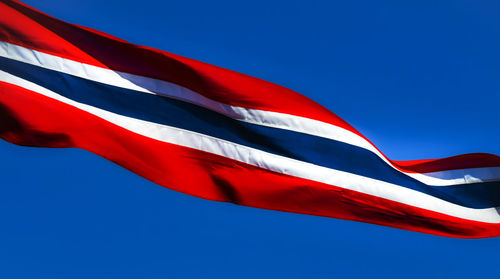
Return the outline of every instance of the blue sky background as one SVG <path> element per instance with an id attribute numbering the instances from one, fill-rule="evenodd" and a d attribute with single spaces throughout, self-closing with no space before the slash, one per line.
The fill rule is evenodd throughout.
<path id="1" fill-rule="evenodd" d="M 265 79 L 295 90 L 319 102 L 345 119 L 367 136 L 389 157 L 400 160 L 443 157 L 471 152 L 487 152 L 500 155 L 500 65 L 500 32 L 499 1 L 247 1 L 71 0 L 30 0 L 25 2 L 56 17 L 103 31 L 139 44 L 151 46 Z M 74 149 L 50 149 L 21 147 L 0 141 L 0 176 L 0 278 L 351 278 L 355 277 L 450 278 L 495 278 L 498 274 L 500 238 L 469 240 L 446 238 L 355 222 L 270 211 L 202 200 L 160 187 L 86 151 Z"/>

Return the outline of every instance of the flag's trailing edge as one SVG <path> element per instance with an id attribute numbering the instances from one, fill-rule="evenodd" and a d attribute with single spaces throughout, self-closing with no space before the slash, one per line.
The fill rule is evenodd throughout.
<path id="1" fill-rule="evenodd" d="M 500 157 L 489 154 L 469 154 L 442 159 L 398 162 L 389 160 L 367 139 L 339 117 L 311 100 L 289 89 L 255 78 L 166 52 L 132 44 L 103 33 L 57 20 L 17 1 L 0 0 L 0 138 L 21 145 L 51 147 L 78 147 L 91 151 L 165 187 L 203 198 L 262 208 L 360 221 L 439 235 L 458 237 L 488 237 L 500 235 L 500 215 L 496 208 L 500 206 Z"/>

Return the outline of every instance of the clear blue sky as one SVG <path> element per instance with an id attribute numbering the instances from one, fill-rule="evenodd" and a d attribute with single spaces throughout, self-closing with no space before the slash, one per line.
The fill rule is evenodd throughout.
<path id="1" fill-rule="evenodd" d="M 471 152 L 500 153 L 500 29 L 499 4 L 495 1 L 251 1 L 69 0 L 30 0 L 25 2 L 58 18 L 97 29 L 139 44 L 151 46 L 262 78 L 293 89 L 319 102 L 345 119 L 366 135 L 389 157 L 400 160 L 442 157 Z M 0 278 L 340 278 L 344 277 L 423 278 L 495 278 L 498 274 L 500 238 L 469 240 L 445 238 L 355 222 L 263 210 L 207 201 L 162 188 L 86 151 L 74 149 L 50 149 L 21 147 L 0 141 L 0 176 Z"/>

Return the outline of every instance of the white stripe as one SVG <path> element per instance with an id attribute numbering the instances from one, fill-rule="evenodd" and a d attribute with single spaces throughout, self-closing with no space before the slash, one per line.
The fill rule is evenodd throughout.
<path id="1" fill-rule="evenodd" d="M 266 126 L 294 131 L 330 139 L 363 148 L 372 152 L 394 169 L 399 170 L 390 162 L 370 143 L 358 135 L 340 127 L 316 120 L 287 114 L 233 106 L 214 101 L 184 87 L 164 81 L 102 68 L 44 53 L 5 42 L 0 42 L 0 56 L 45 68 L 61 72 L 82 78 L 110 85 L 151 94 L 155 94 L 177 99 L 201 106 L 241 121 Z M 500 180 L 500 168 L 477 168 L 457 171 L 453 170 L 422 174 L 401 172 L 428 185 L 439 186 L 446 186 L 485 181 Z"/>
<path id="2" fill-rule="evenodd" d="M 393 184 L 341 171 L 318 166 L 289 158 L 276 155 L 223 140 L 190 131 L 128 117 L 120 115 L 71 100 L 43 87 L 0 70 L 0 81 L 7 82 L 38 93 L 80 109 L 133 132 L 150 138 L 219 155 L 255 166 L 276 172 L 340 187 L 425 209 L 464 219 L 490 223 L 500 223 L 500 216 L 495 208 L 476 209 L 460 206 L 420 192 Z"/>
<path id="3" fill-rule="evenodd" d="M 469 183 L 485 182 L 490 181 L 498 181 L 500 176 L 500 167 L 490 167 L 488 168 L 460 169 L 436 172 L 425 173 L 426 177 L 427 176 L 449 181 L 453 181 L 457 184 Z"/>

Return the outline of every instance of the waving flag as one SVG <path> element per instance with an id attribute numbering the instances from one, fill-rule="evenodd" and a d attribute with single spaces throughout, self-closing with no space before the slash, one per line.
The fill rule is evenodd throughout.
<path id="1" fill-rule="evenodd" d="M 500 235 L 500 157 L 489 154 L 468 154 L 443 159 L 410 161 L 393 161 L 386 157 L 366 138 L 342 119 L 313 101 L 293 91 L 265 81 L 170 53 L 133 44 L 94 30 L 60 21 L 14 0 L 0 0 L 0 138 L 19 145 L 50 147 L 77 147 L 91 151 L 165 187 L 203 198 L 262 208 L 360 221 L 446 236 L 463 237 L 487 237 Z"/>

